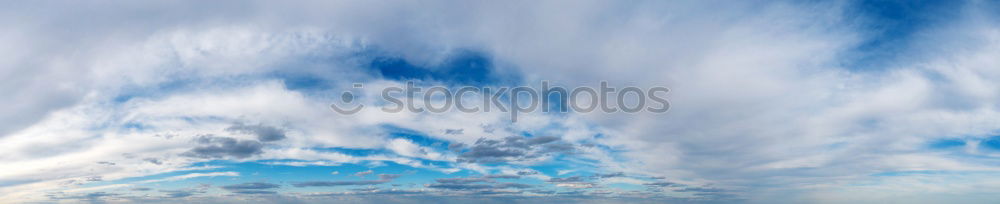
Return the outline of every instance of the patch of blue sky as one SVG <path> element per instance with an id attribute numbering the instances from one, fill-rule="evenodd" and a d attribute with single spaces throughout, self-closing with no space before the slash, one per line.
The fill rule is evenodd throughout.
<path id="1" fill-rule="evenodd" d="M 343 154 L 351 156 L 362 156 L 381 155 L 392 154 L 392 152 L 388 150 L 384 149 L 355 148 L 337 147 L 319 147 L 310 149 L 321 152 L 334 152 Z"/>
<path id="2" fill-rule="evenodd" d="M 945 139 L 940 139 L 929 142 L 928 147 L 928 148 L 937 150 L 952 149 L 953 149 L 966 146 L 966 141 L 961 139 L 955 138 L 949 138 Z"/>
<path id="3" fill-rule="evenodd" d="M 993 151 L 1000 151 L 1000 135 L 994 135 L 996 136 L 991 136 L 984 139 L 979 143 L 979 147 L 985 149 Z"/>
<path id="4" fill-rule="evenodd" d="M 880 71 L 892 68 L 892 62 L 902 56 L 917 54 L 910 49 L 915 41 L 927 30 L 939 26 L 943 23 L 950 22 L 958 17 L 963 1 L 936 0 L 922 1 L 890 0 L 877 0 L 875 1 L 855 1 L 849 7 L 847 12 L 856 16 L 857 27 L 864 39 L 846 56 L 844 56 L 843 66 L 853 71 Z"/>
<path id="5" fill-rule="evenodd" d="M 268 74 L 272 77 L 276 78 L 281 79 L 285 87 L 290 90 L 305 91 L 327 91 L 335 87 L 331 81 L 327 79 L 313 75 L 305 73 L 286 73 L 281 72 L 275 73 Z"/>
<path id="6" fill-rule="evenodd" d="M 374 72 L 386 79 L 403 81 L 412 80 L 439 81 L 452 86 L 460 86 L 464 85 L 477 86 L 505 84 L 516 84 L 520 79 L 511 75 L 498 72 L 493 61 L 486 53 L 469 50 L 457 51 L 442 62 L 434 65 L 418 65 L 399 57 L 385 56 L 377 56 L 373 57 L 369 65 Z"/>

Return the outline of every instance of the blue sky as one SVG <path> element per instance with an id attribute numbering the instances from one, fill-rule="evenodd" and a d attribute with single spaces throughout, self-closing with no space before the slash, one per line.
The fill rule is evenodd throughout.
<path id="1" fill-rule="evenodd" d="M 1000 197 L 1000 59 L 1000 4 L 993 1 L 885 1 L 635 1 L 623 2 L 601 1 L 343 1 L 247 2 L 225 1 L 84 2 L 66 1 L 4 3 L 0 8 L 0 45 L 0 101 L 0 203 L 501 203 L 991 203 Z M 429 87 L 538 87 L 541 81 L 564 87 L 597 87 L 602 81 L 615 86 L 668 87 L 671 110 L 666 113 L 531 112 L 520 115 L 516 123 L 504 112 L 384 113 L 376 108 L 389 105 L 379 99 L 382 87 L 402 87 L 408 82 Z M 370 107 L 350 116 L 330 110 L 346 90 L 354 93 L 354 102 Z"/>

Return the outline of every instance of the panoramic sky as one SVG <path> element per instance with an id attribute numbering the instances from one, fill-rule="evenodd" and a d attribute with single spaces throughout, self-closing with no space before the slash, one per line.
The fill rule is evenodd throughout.
<path id="1" fill-rule="evenodd" d="M 0 147 L 0 203 L 578 203 L 988 203 L 1000 200 L 1000 1 L 592 1 L 223 1 L 9 1 L 0 3 Z M 551 111 L 459 111 L 383 111 L 398 104 L 385 101 L 384 90 L 410 85 L 447 88 L 540 88 L 543 83 L 568 89 L 606 85 L 650 90 L 665 87 L 660 103 L 647 101 L 646 106 L 670 109 L 665 112 Z M 443 94 L 402 96 L 396 98 L 440 104 Z M 516 93 L 496 96 L 511 110 L 517 105 Z M 569 100 L 556 96 L 547 107 L 564 108 Z M 492 100 L 475 96 L 457 99 L 478 104 Z M 334 107 L 365 107 L 347 115 Z M 637 104 L 637 97 L 618 102 Z"/>

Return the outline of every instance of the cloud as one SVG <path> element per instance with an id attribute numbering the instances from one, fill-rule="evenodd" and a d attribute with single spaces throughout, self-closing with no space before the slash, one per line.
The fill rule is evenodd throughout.
<path id="1" fill-rule="evenodd" d="M 464 184 L 482 182 L 492 182 L 492 180 L 487 178 L 484 178 L 475 177 L 471 178 L 443 178 L 435 179 L 435 181 L 439 183 L 456 184 Z"/>
<path id="2" fill-rule="evenodd" d="M 363 177 L 364 177 L 373 173 L 374 173 L 373 170 L 366 170 L 368 171 L 363 171 L 355 173 L 354 176 Z"/>
<path id="3" fill-rule="evenodd" d="M 247 134 L 251 134 L 257 136 L 257 140 L 264 142 L 269 142 L 278 141 L 286 138 L 285 131 L 281 129 L 273 127 L 260 124 L 254 125 L 246 125 L 242 123 L 236 123 L 226 129 L 228 131 L 239 133 Z"/>
<path id="4" fill-rule="evenodd" d="M 496 175 L 488 175 L 484 176 L 484 178 L 501 179 L 518 179 L 522 177 L 519 175 L 512 175 L 502 174 L 498 174 Z"/>
<path id="5" fill-rule="evenodd" d="M 642 185 L 644 185 L 652 187 L 662 187 L 677 186 L 681 186 L 680 184 L 669 182 L 655 182 L 651 183 L 646 183 Z"/>
<path id="6" fill-rule="evenodd" d="M 162 190 L 160 191 L 166 193 L 166 197 L 171 198 L 183 198 L 192 196 L 201 192 L 186 190 Z"/>
<path id="7" fill-rule="evenodd" d="M 211 172 L 207 173 L 193 173 L 176 176 L 169 177 L 161 179 L 157 179 L 147 180 L 141 181 L 141 183 L 153 183 L 157 182 L 176 181 L 194 178 L 203 177 L 229 176 L 233 177 L 240 176 L 239 172 Z"/>
<path id="8" fill-rule="evenodd" d="M 594 177 L 599 178 L 608 178 L 619 177 L 623 177 L 626 175 L 622 172 L 614 172 L 616 173 L 600 174 L 595 174 Z"/>
<path id="9" fill-rule="evenodd" d="M 459 135 L 463 134 L 464 130 L 465 129 L 445 129 L 445 134 Z"/>
<path id="10" fill-rule="evenodd" d="M 256 182 L 252 182 L 254 183 L 247 183 L 237 184 L 222 186 L 221 188 L 232 191 L 245 190 L 254 190 L 267 189 L 280 188 L 280 185 L 276 184 L 268 183 Z"/>
<path id="11" fill-rule="evenodd" d="M 255 190 L 240 190 L 236 191 L 231 191 L 236 194 L 255 195 L 266 195 L 277 194 L 277 192 L 275 191 L 256 190 Z"/>
<path id="12" fill-rule="evenodd" d="M 571 176 L 573 177 L 556 178 L 552 178 L 547 181 L 556 183 L 561 182 L 576 182 L 583 181 L 583 178 L 579 176 Z"/>
<path id="13" fill-rule="evenodd" d="M 436 183 L 426 184 L 425 187 L 437 189 L 441 189 L 455 191 L 467 191 L 481 194 L 512 193 L 518 194 L 521 192 L 512 192 L 502 191 L 505 189 L 514 189 L 533 188 L 534 186 L 528 184 L 514 183 L 497 183 L 489 177 L 482 177 L 447 178 L 435 179 Z"/>
<path id="14" fill-rule="evenodd" d="M 571 177 L 555 178 L 548 179 L 547 182 L 552 183 L 557 187 L 572 188 L 593 188 L 597 186 L 595 183 L 586 181 L 584 177 L 576 176 Z"/>
<path id="15" fill-rule="evenodd" d="M 568 182 L 564 183 L 557 183 L 555 184 L 557 187 L 574 188 L 578 188 L 576 189 L 583 188 L 593 188 L 597 185 L 596 184 L 587 182 Z"/>
<path id="16" fill-rule="evenodd" d="M 560 154 L 571 153 L 574 149 L 571 144 L 558 142 L 560 138 L 552 136 L 542 136 L 527 138 L 519 136 L 511 136 L 498 140 L 487 139 L 483 138 L 478 140 L 472 145 L 467 148 L 460 146 L 451 146 L 448 148 L 457 149 L 464 148 L 459 155 L 458 162 L 483 163 L 517 162 L 533 160 L 553 154 Z"/>
<path id="17" fill-rule="evenodd" d="M 475 190 L 490 189 L 495 188 L 491 185 L 485 184 L 469 184 L 449 183 L 437 183 L 433 184 L 429 184 L 425 187 L 432 188 L 452 190 Z"/>
<path id="18" fill-rule="evenodd" d="M 58 196 L 52 195 L 48 196 L 53 199 L 57 199 L 64 200 L 62 199 L 79 200 L 88 200 L 92 201 L 99 200 L 106 198 L 110 198 L 115 197 L 120 195 L 122 195 L 117 193 L 97 192 L 91 192 L 93 193 L 88 193 L 80 195 L 62 196 Z"/>
<path id="19" fill-rule="evenodd" d="M 211 135 L 199 135 L 195 141 L 198 146 L 180 155 L 184 156 L 202 158 L 234 158 L 241 159 L 257 155 L 263 153 L 263 144 L 254 140 L 245 140 L 226 137 L 219 137 Z"/>
<path id="20" fill-rule="evenodd" d="M 293 186 L 298 187 L 311 187 L 334 186 L 340 186 L 363 185 L 374 185 L 386 183 L 390 182 L 395 179 L 401 176 L 397 174 L 379 174 L 379 180 L 355 181 L 315 181 L 294 183 Z"/>
<path id="21" fill-rule="evenodd" d="M 453 157 L 437 152 L 431 148 L 423 147 L 409 140 L 405 139 L 397 138 L 389 141 L 386 145 L 386 149 L 391 150 L 396 153 L 403 156 L 435 160 L 451 160 Z"/>
<path id="22" fill-rule="evenodd" d="M 722 192 L 726 190 L 716 188 L 712 188 L 694 187 L 687 187 L 689 188 L 685 188 L 681 189 L 675 191 L 680 192 L 703 192 L 707 193 L 716 192 Z"/>
<path id="23" fill-rule="evenodd" d="M 418 190 L 391 189 L 370 188 L 366 188 L 362 189 L 355 189 L 351 191 L 342 192 L 320 193 L 309 194 L 306 196 L 315 197 L 331 197 L 329 196 L 338 197 L 354 195 L 429 195 L 429 192 Z"/>
<path id="24" fill-rule="evenodd" d="M 865 188 L 871 195 L 847 202 L 897 199 L 989 201 L 995 175 L 974 175 L 976 182 L 940 182 L 951 190 L 898 188 L 916 176 L 867 183 L 882 172 L 926 171 L 993 172 L 992 153 L 978 142 L 996 135 L 998 92 L 997 3 L 986 1 L 948 2 L 795 2 L 737 3 L 641 1 L 629 2 L 462 2 L 425 2 L 399 2 L 303 2 L 297 6 L 254 1 L 242 9 L 227 9 L 227 4 L 202 4 L 196 9 L 187 3 L 92 5 L 70 2 L 63 4 L 19 4 L 1 8 L 8 32 L 0 36 L 0 65 L 0 93 L 6 93 L 0 112 L 0 170 L 0 199 L 12 202 L 37 202 L 47 192 L 77 189 L 80 182 L 132 178 L 188 170 L 199 160 L 239 160 L 260 157 L 301 161 L 336 161 L 295 164 L 339 164 L 364 161 L 399 161 L 416 167 L 478 171 L 483 174 L 506 167 L 521 168 L 530 163 L 582 163 L 580 172 L 623 172 L 630 176 L 667 176 L 692 187 L 710 183 L 750 190 L 741 193 L 764 203 L 796 194 L 802 203 L 839 198 L 838 193 Z M 421 79 L 462 83 L 499 83 L 506 80 L 519 85 L 544 80 L 567 86 L 591 85 L 599 81 L 636 86 L 670 86 L 673 109 L 667 114 L 587 114 L 531 115 L 512 125 L 490 114 L 362 114 L 351 117 L 334 116 L 324 109 L 332 99 L 327 92 L 354 81 L 393 83 L 394 79 Z M 430 156 L 440 148 L 387 137 L 372 124 L 395 124 L 450 142 L 455 157 Z M 330 147 L 386 149 L 401 156 L 347 157 L 307 150 Z M 970 141 L 967 148 L 928 150 L 925 143 L 957 137 Z M 222 137 L 230 133 L 251 134 L 256 140 Z M 462 48 L 482 54 L 471 57 L 454 57 Z M 549 181 L 542 173 L 522 176 Z M 446 75 L 454 70 L 474 72 L 467 75 Z M 585 181 L 554 182 L 569 187 Z M 510 135 L 551 135 L 529 137 L 497 138 Z M 451 64 L 468 64 L 469 69 L 455 69 Z M 389 73 L 396 67 L 410 72 Z M 650 186 L 666 186 L 665 182 L 652 182 Z M 194 146 L 186 141 L 196 134 Z"/>
<path id="25" fill-rule="evenodd" d="M 400 177 L 402 175 L 398 174 L 379 174 L 379 179 L 382 180 L 392 180 Z"/>
<path id="26" fill-rule="evenodd" d="M 533 185 L 518 183 L 500 183 L 493 186 L 496 188 L 515 188 L 520 189 L 527 188 L 531 188 L 535 187 Z"/>
<path id="27" fill-rule="evenodd" d="M 144 158 L 143 161 L 146 161 L 153 164 L 159 165 L 163 164 L 161 160 L 154 158 Z"/>
<path id="28" fill-rule="evenodd" d="M 384 180 L 370 180 L 366 181 L 321 181 L 301 182 L 293 184 L 293 186 L 298 187 L 312 187 L 333 186 L 338 186 L 361 185 L 374 185 L 381 184 L 389 182 Z"/>

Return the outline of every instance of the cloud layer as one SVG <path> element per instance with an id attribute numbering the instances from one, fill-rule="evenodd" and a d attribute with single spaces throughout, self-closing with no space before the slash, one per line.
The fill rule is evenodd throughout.
<path id="1" fill-rule="evenodd" d="M 183 2 L 16 4 L 0 7 L 0 22 L 9 30 L 0 35 L 0 94 L 5 106 L 0 107 L 0 198 L 3 202 L 177 202 L 181 199 L 199 202 L 458 202 L 732 202 L 941 202 L 986 203 L 997 199 L 1000 107 L 1000 24 L 999 4 L 985 1 L 907 2 L 820 2 L 508 1 L 504 2 L 408 1 L 344 2 Z M 328 107 L 356 82 L 366 84 L 355 100 L 370 107 L 379 107 L 380 87 L 403 86 L 406 80 L 441 86 L 533 86 L 543 79 L 564 87 L 595 86 L 604 80 L 615 86 L 669 86 L 671 109 L 668 113 L 528 113 L 512 124 L 507 113 L 387 113 L 371 108 L 350 116 L 337 114 Z"/>

